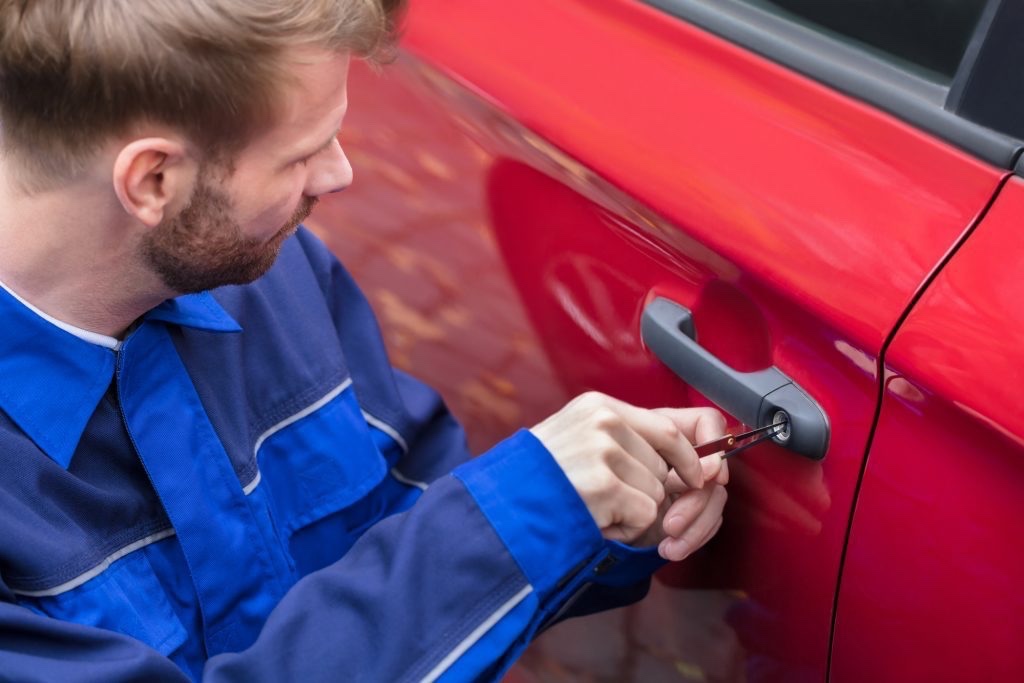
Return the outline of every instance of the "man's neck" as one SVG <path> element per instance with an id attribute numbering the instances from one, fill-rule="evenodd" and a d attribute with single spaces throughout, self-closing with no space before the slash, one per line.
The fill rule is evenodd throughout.
<path id="1" fill-rule="evenodd" d="M 55 191 L 27 195 L 12 189 L 5 180 L 3 166 L 0 162 L 0 278 L 10 290 L 46 314 L 71 325 L 107 336 L 120 337 L 138 317 L 173 294 L 138 262 L 139 237 L 114 196 L 84 182 Z"/>

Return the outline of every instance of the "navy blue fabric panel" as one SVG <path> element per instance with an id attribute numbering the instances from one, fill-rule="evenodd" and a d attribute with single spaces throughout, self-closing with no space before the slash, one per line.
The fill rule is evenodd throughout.
<path id="1" fill-rule="evenodd" d="M 404 406 L 396 384 L 377 321 L 367 300 L 350 275 L 337 260 L 312 233 L 303 228 L 298 231 L 295 242 L 303 251 L 316 277 L 334 325 L 336 338 L 341 340 L 360 403 L 367 412 L 398 431 L 406 443 L 410 442 L 417 425 Z"/>
<path id="2" fill-rule="evenodd" d="M 418 681 L 484 621 L 527 585 L 503 546 L 460 482 L 449 476 L 433 484 L 410 511 L 387 518 L 367 532 L 341 561 L 300 581 L 273 612 L 256 644 L 246 653 L 221 655 L 208 661 L 206 675 L 212 680 L 285 681 Z"/>
<path id="3" fill-rule="evenodd" d="M 123 547 L 171 527 L 128 440 L 111 390 L 97 407 L 66 471 L 48 457 L 0 413 L 0 572 L 13 590 L 40 591 L 58 586 L 86 572 Z"/>
<path id="4" fill-rule="evenodd" d="M 172 661 L 134 639 L 111 631 L 40 616 L 25 608 L 0 600 L 0 678 L 21 683 L 52 683 L 56 681 L 73 681 L 77 683 L 119 683 L 131 681 L 153 683 L 187 683 L 189 679 Z"/>
<path id="5" fill-rule="evenodd" d="M 438 680 L 442 683 L 451 683 L 497 681 L 502 673 L 518 658 L 529 643 L 523 635 L 528 629 L 529 625 L 536 617 L 540 605 L 537 593 L 531 593 L 513 607 L 511 611 L 482 638 L 476 642 L 449 667 L 444 670 Z"/>
<path id="6" fill-rule="evenodd" d="M 317 400 L 348 377 L 347 364 L 319 284 L 297 240 L 286 240 L 276 263 L 265 276 L 251 285 L 225 287 L 214 291 L 214 297 L 244 327 L 242 333 L 226 334 L 179 327 L 175 332 L 175 343 L 213 425 L 231 459 L 243 485 L 255 478 L 256 466 L 253 448 L 260 434 Z"/>
<path id="7" fill-rule="evenodd" d="M 636 548 L 614 541 L 605 541 L 603 550 L 569 580 L 560 585 L 559 592 L 541 610 L 535 623 L 524 636 L 530 640 L 540 631 L 568 618 L 583 616 L 594 612 L 632 604 L 647 595 L 652 574 L 667 563 L 657 552 L 657 546 Z"/>
<path id="8" fill-rule="evenodd" d="M 648 576 L 634 582 L 621 585 L 610 586 L 593 583 L 587 583 L 584 590 L 580 591 L 578 599 L 574 599 L 567 609 L 551 621 L 547 621 L 542 624 L 542 631 L 566 619 L 580 617 L 606 610 L 630 605 L 639 601 L 648 595 L 652 578 Z"/>
<path id="9" fill-rule="evenodd" d="M 641 547 L 633 547 L 617 541 L 606 541 L 607 555 L 610 559 L 603 562 L 600 572 L 590 579 L 596 584 L 607 587 L 628 587 L 646 581 L 659 569 L 666 565 L 667 561 L 658 554 L 657 546 Z"/>
<path id="10" fill-rule="evenodd" d="M 409 445 L 409 454 L 398 462 L 397 468 L 403 475 L 417 481 L 428 483 L 448 473 L 468 459 L 470 454 L 464 431 L 451 414 L 436 391 L 413 377 L 396 370 L 395 375 L 400 395 L 413 424 L 417 425 L 416 431 L 411 434 L 412 441 Z"/>
<path id="11" fill-rule="evenodd" d="M 391 369 L 377 320 L 367 300 L 349 273 L 313 234 L 302 228 L 296 235 L 296 242 L 302 249 L 317 279 L 333 320 L 336 335 L 341 341 L 359 402 L 367 413 L 398 433 L 404 443 L 415 455 L 399 463 L 398 470 L 416 481 L 430 482 L 466 460 L 470 455 L 461 426 L 454 420 L 436 391 L 404 373 Z M 443 444 L 444 451 L 436 449 L 431 444 Z"/>

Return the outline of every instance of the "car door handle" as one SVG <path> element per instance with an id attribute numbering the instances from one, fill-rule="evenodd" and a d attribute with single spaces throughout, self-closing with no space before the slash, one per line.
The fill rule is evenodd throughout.
<path id="1" fill-rule="evenodd" d="M 761 427 L 787 419 L 789 426 L 773 438 L 776 443 L 794 452 L 814 460 L 824 459 L 829 442 L 830 430 L 826 414 L 812 398 L 775 366 L 752 372 L 741 372 L 730 367 L 698 344 L 692 314 L 688 309 L 665 298 L 656 298 L 644 308 L 641 324 L 641 336 L 645 345 L 681 379 L 744 424 L 755 427 Z"/>

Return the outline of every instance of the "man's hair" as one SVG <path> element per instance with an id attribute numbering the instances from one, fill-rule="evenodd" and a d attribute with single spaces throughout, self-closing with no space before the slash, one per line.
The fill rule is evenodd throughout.
<path id="1" fill-rule="evenodd" d="M 289 69 L 283 58 L 286 49 L 308 47 L 347 52 L 377 61 L 392 51 L 396 18 L 405 0 L 0 0 L 0 153 L 17 162 L 19 184 L 31 191 L 56 186 L 76 176 L 105 141 L 141 122 L 161 123 L 179 130 L 208 155 L 229 157 L 250 139 L 257 128 L 270 122 Z"/>

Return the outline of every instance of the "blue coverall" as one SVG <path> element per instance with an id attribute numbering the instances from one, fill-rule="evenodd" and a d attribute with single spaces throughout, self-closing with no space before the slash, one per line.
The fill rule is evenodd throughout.
<path id="1" fill-rule="evenodd" d="M 464 435 L 435 392 L 389 365 L 375 319 L 355 283 L 315 237 L 304 229 L 287 242 L 271 272 L 254 283 L 170 300 L 146 314 L 116 352 L 64 331 L 0 289 L 0 679 L 60 681 L 180 680 L 297 681 L 343 680 L 376 681 L 489 680 L 499 676 L 538 630 L 570 611 L 583 612 L 638 599 L 660 561 L 653 549 L 635 550 L 603 539 L 583 503 L 549 453 L 528 431 L 520 431 L 477 459 L 469 460 Z"/>

